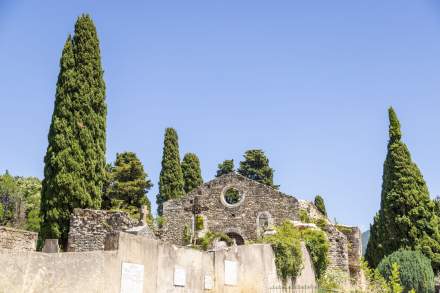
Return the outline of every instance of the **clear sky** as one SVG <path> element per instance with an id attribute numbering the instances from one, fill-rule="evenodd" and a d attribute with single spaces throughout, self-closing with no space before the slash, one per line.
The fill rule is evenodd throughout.
<path id="1" fill-rule="evenodd" d="M 169 126 L 177 128 L 182 158 L 185 152 L 194 152 L 199 156 L 205 181 L 213 178 L 219 161 L 232 158 L 238 163 L 246 149 L 261 148 L 266 152 L 275 171 L 275 183 L 281 185 L 281 190 L 303 199 L 312 199 L 317 194 L 324 196 L 331 218 L 336 217 L 338 222 L 367 227 L 379 206 L 382 170 L 387 141 L 387 107 L 394 106 L 402 124 L 404 139 L 427 182 L 432 196 L 440 195 L 440 7 L 435 0 L 303 1 L 191 1 L 15 1 L 0 0 L 0 173 L 7 169 L 14 175 L 42 177 L 48 130 L 52 113 L 59 58 L 66 36 L 72 32 L 75 20 L 82 13 L 90 13 L 98 29 L 107 89 L 108 116 L 107 141 L 107 161 L 114 161 L 116 152 L 135 151 L 155 185 L 148 195 L 154 204 L 160 167 L 164 129 Z"/>

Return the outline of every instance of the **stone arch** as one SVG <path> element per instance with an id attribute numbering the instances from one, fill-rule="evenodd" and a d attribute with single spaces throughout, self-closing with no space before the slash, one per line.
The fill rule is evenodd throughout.
<path id="1" fill-rule="evenodd" d="M 257 234 L 261 236 L 266 230 L 270 229 L 273 225 L 273 219 L 271 214 L 268 211 L 258 212 L 256 219 Z"/>
<path id="2" fill-rule="evenodd" d="M 241 235 L 243 235 L 242 231 L 238 228 L 229 228 L 225 230 L 225 234 L 233 240 L 235 241 L 236 245 L 244 245 L 245 243 L 245 238 Z"/>

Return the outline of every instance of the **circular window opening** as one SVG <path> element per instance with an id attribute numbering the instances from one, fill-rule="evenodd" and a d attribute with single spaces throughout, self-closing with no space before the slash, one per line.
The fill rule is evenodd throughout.
<path id="1" fill-rule="evenodd" d="M 225 191 L 224 195 L 224 199 L 227 204 L 233 205 L 237 204 L 241 201 L 242 197 L 241 193 L 237 189 L 233 188 L 229 188 Z"/>

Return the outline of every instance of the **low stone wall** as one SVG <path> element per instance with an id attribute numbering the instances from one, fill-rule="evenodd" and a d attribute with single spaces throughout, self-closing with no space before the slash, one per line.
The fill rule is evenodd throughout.
<path id="1" fill-rule="evenodd" d="M 268 245 L 258 244 L 232 247 L 227 250 L 207 252 L 166 244 L 162 242 L 124 233 L 120 233 L 114 240 L 117 244 L 112 245 L 118 250 L 106 251 L 54 253 L 50 254 L 38 252 L 19 252 L 0 250 L 0 291 L 19 293 L 31 292 L 58 293 L 88 292 L 127 293 L 174 293 L 193 292 L 198 293 L 207 292 L 230 293 L 261 293 L 270 292 L 270 287 L 281 285 L 276 273 L 272 248 Z M 305 268 L 302 275 L 297 280 L 297 285 L 315 285 L 313 272 L 307 250 L 303 250 L 305 258 Z M 210 284 L 212 289 L 206 290 Z"/>
<path id="2" fill-rule="evenodd" d="M 103 250 L 106 236 L 110 233 L 115 233 L 127 230 L 138 224 L 131 220 L 125 212 L 117 211 L 96 210 L 88 209 L 74 209 L 70 219 L 70 225 L 68 237 L 68 246 L 67 250 L 70 252 L 89 251 Z"/>
<path id="3" fill-rule="evenodd" d="M 36 251 L 36 245 L 38 237 L 38 233 L 22 230 L 15 229 L 7 227 L 0 227 L 0 249 L 10 249 L 18 251 Z"/>

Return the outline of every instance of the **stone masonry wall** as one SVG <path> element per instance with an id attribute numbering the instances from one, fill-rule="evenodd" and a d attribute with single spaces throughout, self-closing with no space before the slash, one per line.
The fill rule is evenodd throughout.
<path id="1" fill-rule="evenodd" d="M 282 193 L 272 188 L 234 173 L 229 173 L 204 184 L 188 194 L 182 199 L 170 200 L 164 204 L 164 210 L 163 214 L 165 219 L 162 231 L 162 239 L 169 242 L 177 244 L 183 244 L 183 232 L 185 225 L 192 227 L 192 214 L 190 210 L 195 196 L 198 196 L 199 202 L 203 209 L 202 214 L 205 220 L 205 230 L 228 233 L 233 232 L 238 234 L 245 240 L 255 240 L 259 237 L 258 232 L 258 216 L 265 212 L 270 217 L 269 221 L 271 225 L 279 225 L 284 219 L 298 220 L 297 209 L 298 200 L 295 198 Z M 228 188 L 235 188 L 242 193 L 243 200 L 238 204 L 233 206 L 224 204 L 222 200 L 222 195 Z"/>
<path id="2" fill-rule="evenodd" d="M 0 249 L 9 249 L 19 251 L 36 251 L 36 245 L 38 237 L 38 233 L 22 230 L 15 229 L 7 227 L 0 227 Z"/>
<path id="3" fill-rule="evenodd" d="M 361 232 L 358 227 L 352 227 L 344 226 L 340 225 L 340 229 L 343 234 L 347 237 L 348 243 L 348 253 L 349 267 L 350 275 L 354 282 L 357 283 L 361 281 L 361 275 L 360 260 L 362 256 L 362 251 Z"/>
<path id="4" fill-rule="evenodd" d="M 128 230 L 138 224 L 131 220 L 125 212 L 100 210 L 82 209 L 76 209 L 75 208 L 70 220 L 70 227 L 68 237 L 68 246 L 67 250 L 70 252 L 103 250 L 106 236 L 110 233 L 114 233 Z"/>

